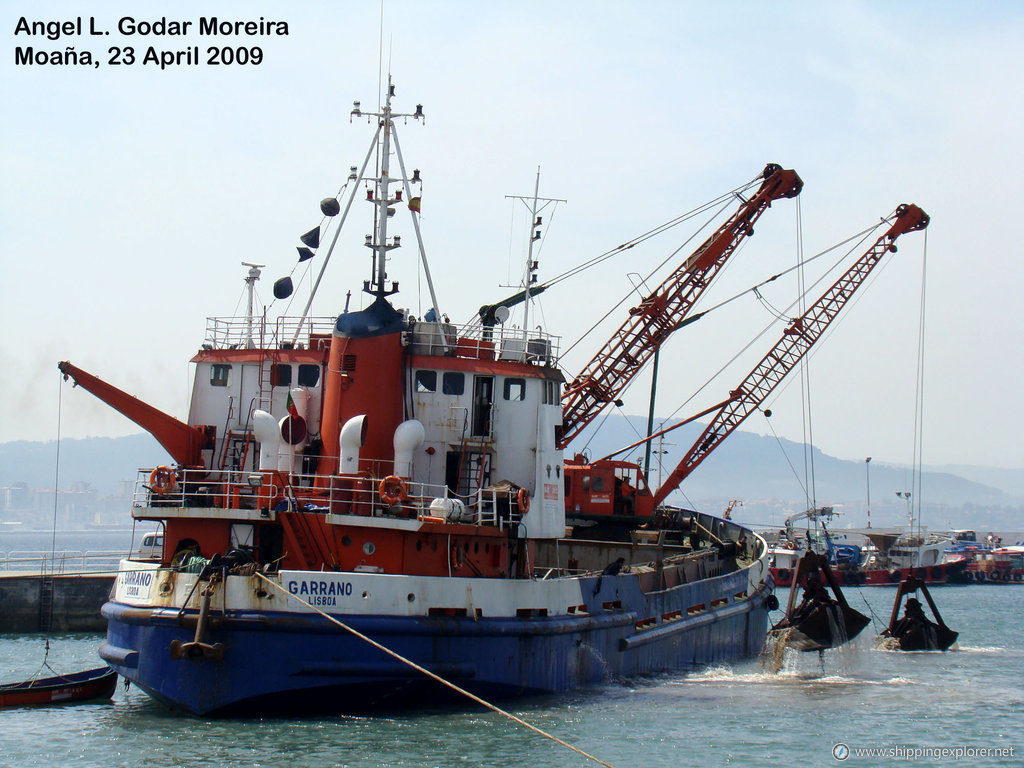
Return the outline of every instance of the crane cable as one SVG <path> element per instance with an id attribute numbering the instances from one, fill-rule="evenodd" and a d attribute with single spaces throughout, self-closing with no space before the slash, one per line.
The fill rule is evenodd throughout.
<path id="1" fill-rule="evenodd" d="M 874 232 L 881 226 L 889 222 L 887 218 L 858 232 L 804 260 L 805 265 L 825 256 L 844 246 L 850 245 L 823 275 L 818 278 L 809 288 L 814 288 L 822 282 L 859 246 Z M 773 308 L 776 318 L 765 327 L 714 373 L 692 394 L 671 413 L 660 421 L 662 427 L 707 388 L 771 329 L 778 320 L 788 320 L 788 315 Z M 796 264 L 714 305 L 708 309 L 691 317 L 689 323 L 699 319 L 751 293 L 758 297 L 760 288 L 798 269 L 800 265 Z M 608 411 L 587 440 L 584 450 L 601 430 L 612 411 Z M 634 376 L 619 394 L 624 395 L 636 380 Z M 786 312 L 791 311 L 798 302 L 794 301 L 786 308 Z M 659 468 L 663 469 L 664 457 L 659 457 Z M 805 487 L 801 481 L 801 488 Z"/>
<path id="2" fill-rule="evenodd" d="M 809 288 L 805 288 L 804 293 L 820 284 L 859 246 L 875 231 L 890 221 L 886 218 L 873 225 L 847 238 L 803 261 L 804 266 L 840 248 L 853 243 L 826 272 L 815 281 Z M 661 421 L 662 426 L 673 418 L 721 375 L 767 333 L 776 324 L 774 319 L 715 372 L 688 398 L 684 401 L 670 414 Z M 717 304 L 692 319 L 698 319 L 711 312 L 717 310 L 751 292 L 757 294 L 757 289 L 800 268 L 799 263 L 757 284 L 753 288 L 747 289 Z M 807 487 L 800 479 L 788 456 L 786 459 L 798 482 L 807 496 Z M 798 301 L 794 301 L 786 308 L 786 312 L 792 311 Z M 786 313 L 776 311 L 779 319 L 787 319 Z M 659 462 L 663 462 L 663 457 L 659 457 Z"/>
<path id="3" fill-rule="evenodd" d="M 307 602 L 297 595 L 293 594 L 261 573 L 256 570 L 255 575 L 287 597 L 292 599 L 325 618 L 332 623 L 371 645 L 379 650 L 454 691 L 536 733 L 607 768 L 615 768 L 612 765 L 572 745 L 481 698 L 445 679 L 381 644 L 364 634 Z"/>
<path id="4" fill-rule="evenodd" d="M 915 390 L 914 446 L 912 487 L 916 497 L 918 528 L 917 537 L 921 539 L 921 497 L 923 466 L 923 418 L 925 339 L 927 258 L 927 229 L 925 229 L 924 251 L 922 262 L 917 359 Z"/>
<path id="5" fill-rule="evenodd" d="M 739 197 L 761 178 L 759 177 L 746 183 L 660 225 L 576 266 L 545 282 L 545 286 L 550 287 L 608 259 L 616 255 L 632 248 L 660 234 L 701 214 L 729 203 L 736 197 Z M 715 215 L 720 215 L 720 210 Z M 692 240 L 692 235 L 687 241 Z"/>
<path id="6" fill-rule="evenodd" d="M 666 259 L 652 271 L 651 276 L 659 269 L 683 247 L 720 215 L 725 206 L 735 198 L 744 199 L 742 195 L 763 178 L 759 176 L 731 190 L 637 236 L 575 266 L 537 286 L 540 290 L 551 287 L 638 245 L 670 229 L 712 209 L 716 209 L 710 220 L 706 222 L 679 247 L 670 253 Z M 577 343 L 590 333 L 616 309 L 628 299 L 628 294 L 603 317 L 581 336 Z M 475 315 L 465 325 L 479 322 L 480 318 Z M 571 348 L 561 354 L 567 353 Z"/>
<path id="7" fill-rule="evenodd" d="M 776 320 L 773 320 L 757 334 L 716 372 L 699 388 L 667 417 L 663 421 L 667 421 L 673 418 L 742 355 L 763 337 L 775 324 Z M 830 253 L 836 249 L 852 242 L 857 241 L 850 249 L 843 253 L 832 267 L 808 288 L 812 289 L 826 279 L 829 273 L 837 267 L 853 250 L 857 245 L 861 243 L 874 231 L 887 221 L 883 220 L 878 224 L 874 225 L 826 249 L 806 260 L 805 263 L 809 263 Z M 738 293 L 701 313 L 696 317 L 702 317 L 721 308 L 755 290 L 751 288 Z M 799 266 L 793 266 L 759 283 L 753 288 L 758 288 L 781 277 L 794 271 Z M 785 311 L 791 311 L 797 302 L 795 300 Z"/>
<path id="8" fill-rule="evenodd" d="M 814 447 L 811 390 L 810 360 L 808 355 L 803 355 L 800 360 L 801 402 L 802 413 L 805 486 L 805 495 L 806 509 L 816 509 L 816 490 L 814 460 Z M 807 290 L 803 254 L 802 221 L 802 209 L 798 198 L 796 209 L 797 225 L 798 305 L 799 317 L 806 313 L 806 296 Z"/>

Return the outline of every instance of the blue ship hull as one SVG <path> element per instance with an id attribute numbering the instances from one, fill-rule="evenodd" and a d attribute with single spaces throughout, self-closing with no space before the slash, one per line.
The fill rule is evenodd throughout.
<path id="1" fill-rule="evenodd" d="M 764 601 L 771 589 L 770 582 L 749 596 L 747 573 L 737 572 L 645 595 L 638 579 L 627 576 L 607 578 L 596 595 L 597 579 L 579 580 L 588 610 L 578 615 L 551 617 L 382 616 L 342 614 L 336 618 L 395 652 L 482 698 L 495 699 L 562 692 L 617 678 L 639 676 L 747 657 L 759 653 L 769 624 Z M 111 601 L 103 607 L 109 632 L 99 654 L 117 671 L 169 707 L 199 715 L 238 713 L 283 713 L 307 710 L 361 711 L 451 700 L 459 695 L 315 613 L 275 612 L 213 612 L 203 642 L 224 645 L 222 659 L 173 659 L 169 650 L 173 641 L 192 641 L 197 611 L 172 608 L 142 608 Z"/>

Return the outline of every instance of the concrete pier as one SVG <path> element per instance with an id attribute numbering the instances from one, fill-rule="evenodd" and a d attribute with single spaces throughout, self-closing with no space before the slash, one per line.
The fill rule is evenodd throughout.
<path id="1" fill-rule="evenodd" d="M 0 633 L 71 632 L 84 631 L 101 632 L 106 630 L 106 621 L 100 616 L 100 609 L 107 599 L 114 581 L 113 575 L 103 574 L 41 575 L 37 573 L 7 571 L 0 573 Z"/>

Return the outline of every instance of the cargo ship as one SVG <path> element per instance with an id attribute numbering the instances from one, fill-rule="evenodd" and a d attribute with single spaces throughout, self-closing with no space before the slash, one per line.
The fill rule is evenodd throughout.
<path id="1" fill-rule="evenodd" d="M 475 696 L 491 699 L 562 692 L 612 680 L 746 658 L 761 651 L 774 598 L 764 539 L 733 521 L 664 504 L 685 471 L 653 490 L 635 463 L 565 455 L 572 441 L 621 391 L 661 344 L 772 201 L 799 193 L 797 174 L 771 164 L 738 195 L 739 209 L 637 309 L 584 373 L 569 378 L 560 367 L 560 339 L 527 322 L 507 323 L 511 307 L 530 308 L 537 265 L 530 249 L 520 293 L 480 308 L 476 321 L 458 326 L 441 311 L 420 232 L 420 170 L 409 173 L 398 142 L 398 126 L 421 120 L 423 108 L 397 113 L 391 84 L 380 108 L 351 111 L 375 130 L 362 166 L 353 166 L 341 193 L 320 203 L 321 224 L 300 237 L 299 263 L 319 258 L 321 278 L 356 199 L 372 213 L 364 307 L 319 320 L 308 314 L 272 319 L 254 310 L 253 289 L 263 265 L 247 261 L 250 305 L 243 317 L 209 319 L 206 338 L 193 358 L 194 381 L 188 418 L 182 422 L 68 362 L 59 363 L 63 374 L 152 433 L 174 461 L 139 471 L 131 516 L 162 536 L 160 552 L 124 559 L 104 613 L 109 627 L 99 655 L 120 674 L 171 709 L 202 715 L 368 710 Z M 391 252 L 402 245 L 393 217 L 408 214 L 429 299 L 422 318 L 399 306 L 388 268 Z M 540 237 L 540 200 L 535 191 L 531 203 L 531 243 Z M 294 289 L 289 276 L 274 283 L 274 297 L 287 298 Z M 688 466 L 692 468 L 716 441 L 704 436 Z M 887 247 L 907 222 L 903 214 L 880 241 Z M 811 332 L 784 336 L 796 345 L 805 352 Z"/>

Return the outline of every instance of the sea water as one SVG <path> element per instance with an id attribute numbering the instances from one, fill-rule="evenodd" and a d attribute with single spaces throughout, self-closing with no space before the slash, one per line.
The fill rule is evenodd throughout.
<path id="1" fill-rule="evenodd" d="M 947 624 L 961 635 L 953 651 L 906 653 L 878 649 L 873 639 L 888 620 L 896 589 L 887 587 L 846 590 L 850 604 L 874 620 L 850 646 L 823 654 L 787 652 L 775 673 L 758 659 L 639 680 L 614 681 L 583 692 L 501 704 L 520 718 L 615 767 L 744 766 L 1024 765 L 1024 585 L 939 586 L 931 591 Z M 285 766 L 293 768 L 329 766 L 399 768 L 593 766 L 598 764 L 480 705 L 468 703 L 463 708 L 392 713 L 367 717 L 329 716 L 282 719 L 210 719 L 171 714 L 138 689 L 118 687 L 113 700 L 86 704 L 0 710 L 0 766 L 131 766 Z M 41 635 L 0 636 L 0 681 L 24 680 L 40 670 L 47 638 Z M 102 665 L 97 653 L 101 634 L 51 636 L 48 663 L 58 671 L 69 672 Z"/>

